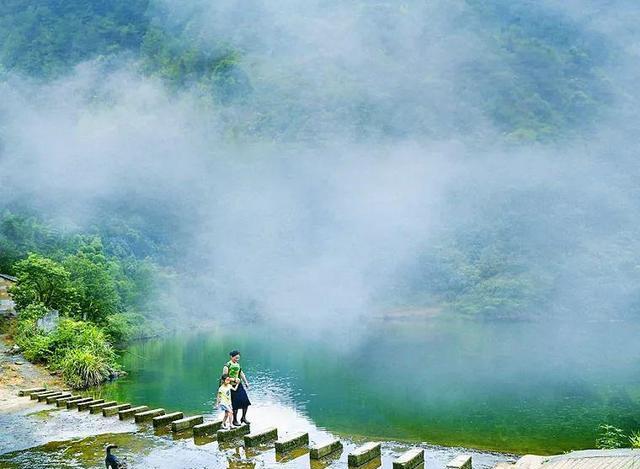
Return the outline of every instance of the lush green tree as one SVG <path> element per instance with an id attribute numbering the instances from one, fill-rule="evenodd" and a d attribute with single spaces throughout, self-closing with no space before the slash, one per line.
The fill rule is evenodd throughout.
<path id="1" fill-rule="evenodd" d="M 65 72 L 71 67 L 84 60 L 92 59 L 97 56 L 109 56 L 124 51 L 138 49 L 147 26 L 147 20 L 145 14 L 149 0 L 48 0 L 29 2 L 18 0 L 3 0 L 0 4 L 0 62 L 5 70 L 12 70 L 40 77 L 51 76 Z"/>
<path id="2" fill-rule="evenodd" d="M 114 263 L 108 261 L 103 251 L 102 243 L 98 238 L 94 238 L 81 246 L 77 253 L 68 257 L 63 263 L 69 274 L 71 283 L 77 294 L 77 300 L 79 307 L 79 312 L 83 320 L 89 320 L 103 324 L 107 317 L 121 310 L 121 303 L 113 273 L 117 267 Z"/>
<path id="3" fill-rule="evenodd" d="M 35 253 L 31 253 L 27 258 L 16 263 L 14 269 L 18 279 L 17 283 L 10 290 L 18 310 L 23 310 L 32 304 L 41 304 L 50 309 L 54 309 L 64 314 L 72 314 L 78 311 L 77 292 L 72 283 L 69 272 L 58 262 Z"/>

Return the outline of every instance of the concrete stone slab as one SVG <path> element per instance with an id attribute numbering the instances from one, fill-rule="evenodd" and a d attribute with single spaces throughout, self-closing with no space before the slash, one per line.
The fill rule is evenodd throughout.
<path id="1" fill-rule="evenodd" d="M 104 402 L 104 399 L 94 399 L 88 402 L 78 403 L 78 406 L 77 404 L 78 411 L 83 411 L 88 410 L 91 405 L 99 404 Z"/>
<path id="2" fill-rule="evenodd" d="M 139 423 L 147 421 L 151 421 L 155 417 L 160 416 L 165 414 L 165 409 L 158 408 L 155 409 L 143 411 L 134 415 L 135 423 Z"/>
<path id="3" fill-rule="evenodd" d="M 71 393 L 63 393 L 59 395 L 50 396 L 45 399 L 46 403 L 49 404 L 54 404 L 58 398 L 70 397 L 71 395 Z"/>
<path id="4" fill-rule="evenodd" d="M 611 449 L 607 450 L 581 450 L 554 456 L 545 456 L 527 455 L 519 459 L 512 467 L 515 469 L 620 469 L 633 469 L 640 468 L 640 449 Z"/>
<path id="5" fill-rule="evenodd" d="M 377 442 L 368 442 L 351 452 L 348 456 L 348 465 L 352 467 L 356 467 L 366 463 L 381 456 L 381 443 Z"/>
<path id="6" fill-rule="evenodd" d="M 42 395 L 38 396 L 37 400 L 40 402 L 46 402 L 46 400 L 50 397 L 55 397 L 55 396 L 59 397 L 63 397 L 63 392 L 57 391 L 59 392 L 52 393 L 54 394 Z"/>
<path id="7" fill-rule="evenodd" d="M 149 410 L 148 406 L 135 406 L 137 407 L 132 407 L 118 411 L 118 416 L 120 420 L 124 420 L 128 418 L 131 418 L 137 413 Z"/>
<path id="8" fill-rule="evenodd" d="M 216 435 L 218 442 L 230 441 L 243 436 L 250 433 L 250 426 L 247 424 L 242 424 L 241 426 L 229 429 L 222 429 L 217 431 Z"/>
<path id="9" fill-rule="evenodd" d="M 447 464 L 446 467 L 448 469 L 472 469 L 472 457 L 468 455 L 459 455 Z"/>
<path id="10" fill-rule="evenodd" d="M 415 468 L 419 466 L 424 467 L 424 449 L 415 448 L 407 451 L 401 455 L 393 461 L 393 469 L 411 469 Z"/>
<path id="11" fill-rule="evenodd" d="M 108 401 L 104 402 L 92 405 L 89 406 L 89 410 L 90 414 L 100 414 L 105 407 L 110 407 L 116 405 L 118 405 L 117 401 Z"/>
<path id="12" fill-rule="evenodd" d="M 183 419 L 185 415 L 181 412 L 175 412 L 167 414 L 161 416 L 153 417 L 152 421 L 154 428 L 160 428 L 165 426 L 176 420 Z"/>
<path id="13" fill-rule="evenodd" d="M 93 400 L 93 397 L 87 397 L 79 399 L 71 400 L 70 400 L 66 402 L 66 408 L 69 409 L 76 408 L 78 404 L 79 404 Z"/>
<path id="14" fill-rule="evenodd" d="M 36 392 L 46 392 L 47 389 L 44 387 L 33 387 L 35 388 L 30 388 L 19 390 L 18 396 L 28 396 Z"/>
<path id="15" fill-rule="evenodd" d="M 338 440 L 334 440 L 330 442 L 322 445 L 316 445 L 310 448 L 310 459 L 320 459 L 325 457 L 333 453 L 343 450 L 343 444 Z"/>
<path id="16" fill-rule="evenodd" d="M 221 428 L 222 420 L 214 421 L 206 422 L 193 426 L 193 431 L 194 437 L 209 435 L 214 435 Z"/>
<path id="17" fill-rule="evenodd" d="M 268 443 L 274 441 L 278 439 L 278 431 L 276 427 L 271 427 L 262 430 L 250 433 L 244 436 L 244 442 L 246 447 L 252 447 Z"/>
<path id="18" fill-rule="evenodd" d="M 189 429 L 196 425 L 201 424 L 205 421 L 202 415 L 196 415 L 198 416 L 193 416 L 175 420 L 171 424 L 172 432 L 177 432 Z"/>
<path id="19" fill-rule="evenodd" d="M 56 406 L 59 407 L 66 407 L 66 402 L 70 401 L 68 400 L 73 400 L 82 398 L 82 396 L 76 395 L 72 395 L 70 396 L 58 398 L 56 400 Z"/>
<path id="20" fill-rule="evenodd" d="M 102 408 L 102 414 L 104 417 L 113 416 L 117 415 L 119 411 L 130 408 L 132 404 L 126 403 L 107 407 Z"/>
<path id="21" fill-rule="evenodd" d="M 307 446 L 309 442 L 309 437 L 308 433 L 295 433 L 297 434 L 288 435 L 280 439 L 275 442 L 275 450 L 280 453 L 287 452 L 300 447 Z"/>
<path id="22" fill-rule="evenodd" d="M 42 395 L 48 396 L 60 391 L 55 391 L 49 390 L 47 391 L 35 392 L 30 394 L 30 399 L 33 400 L 38 400 L 38 398 Z"/>

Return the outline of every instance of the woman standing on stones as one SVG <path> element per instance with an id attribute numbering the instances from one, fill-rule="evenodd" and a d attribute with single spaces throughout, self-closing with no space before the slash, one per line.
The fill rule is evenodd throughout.
<path id="1" fill-rule="evenodd" d="M 247 395 L 245 388 L 249 390 L 249 384 L 243 371 L 239 363 L 240 353 L 236 350 L 230 352 L 231 359 L 223 368 L 223 374 L 227 375 L 238 383 L 238 387 L 235 391 L 231 390 L 231 396 L 233 412 L 233 421 L 232 425 L 239 425 L 237 415 L 240 408 L 243 412 L 241 420 L 242 423 L 249 424 L 249 421 L 246 419 L 248 408 L 251 404 Z"/>

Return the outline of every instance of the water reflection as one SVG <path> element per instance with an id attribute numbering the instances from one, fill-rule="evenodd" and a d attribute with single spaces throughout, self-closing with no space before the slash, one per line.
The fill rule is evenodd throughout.
<path id="1" fill-rule="evenodd" d="M 330 339 L 311 341 L 287 331 L 257 326 L 242 332 L 220 330 L 141 343 L 124 360 L 130 375 L 105 389 L 107 397 L 195 413 L 210 413 L 218 377 L 230 349 L 238 348 L 243 352 L 242 362 L 252 384 L 250 420 L 260 414 L 259 421 L 297 431 L 312 424 L 342 434 L 475 447 L 507 451 L 547 453 L 593 446 L 597 426 L 606 420 L 628 430 L 640 427 L 640 393 L 640 363 L 639 324 L 584 324 L 580 325 L 493 324 L 433 320 L 410 324 L 386 322 L 366 325 L 367 335 L 355 338 L 350 349 L 344 336 L 340 348 L 333 348 Z"/>

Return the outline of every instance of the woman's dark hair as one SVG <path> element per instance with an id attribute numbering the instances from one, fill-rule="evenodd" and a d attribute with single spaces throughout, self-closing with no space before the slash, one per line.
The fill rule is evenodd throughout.
<path id="1" fill-rule="evenodd" d="M 220 379 L 220 385 L 224 384 L 225 380 L 230 376 L 227 374 L 223 374 Z"/>
<path id="2" fill-rule="evenodd" d="M 240 352 L 236 350 L 234 350 L 232 351 L 228 354 L 232 357 L 236 356 L 240 354 Z"/>

